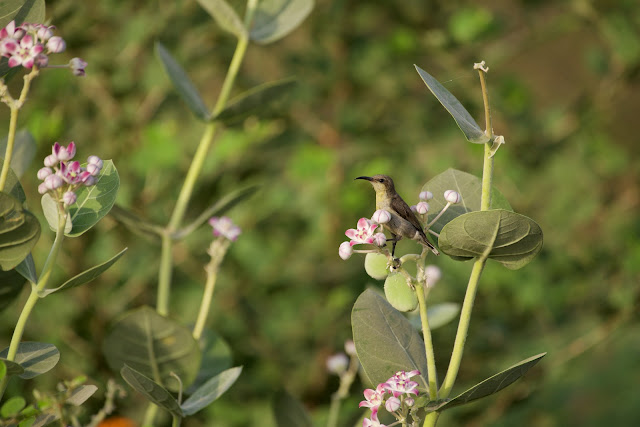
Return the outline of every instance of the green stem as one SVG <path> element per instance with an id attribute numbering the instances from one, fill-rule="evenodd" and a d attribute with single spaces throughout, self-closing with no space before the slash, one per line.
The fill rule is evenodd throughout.
<path id="1" fill-rule="evenodd" d="M 327 427 L 336 427 L 338 424 L 339 413 L 342 401 L 349 395 L 349 390 L 358 372 L 360 364 L 358 358 L 352 355 L 350 362 L 349 368 L 340 378 L 340 385 L 338 390 L 332 395 L 327 424 Z"/>
<path id="2" fill-rule="evenodd" d="M 431 401 L 437 400 L 438 394 L 437 373 L 433 346 L 430 328 L 428 322 L 427 310 L 424 285 L 421 280 L 416 286 L 415 290 L 417 295 L 419 305 L 419 309 L 426 352 L 429 395 Z"/>
<path id="3" fill-rule="evenodd" d="M 154 420 L 158 411 L 158 407 L 154 404 L 150 403 L 147 408 L 144 419 L 143 420 L 142 427 L 153 427 Z"/>
<path id="4" fill-rule="evenodd" d="M 425 420 L 423 424 L 423 427 L 435 427 L 440 413 L 436 411 L 435 411 L 428 413 L 425 418 Z"/>
<path id="5" fill-rule="evenodd" d="M 36 303 L 40 298 L 39 294 L 45 289 L 50 278 L 64 239 L 64 231 L 66 223 L 66 213 L 62 205 L 58 204 L 58 225 L 55 239 L 44 266 L 37 284 L 31 287 L 31 292 L 23 308 L 15 327 L 8 351 L 6 359 L 10 361 L 14 361 L 29 317 Z M 8 377 L 5 377 L 0 383 L 0 399 L 7 387 Z"/>

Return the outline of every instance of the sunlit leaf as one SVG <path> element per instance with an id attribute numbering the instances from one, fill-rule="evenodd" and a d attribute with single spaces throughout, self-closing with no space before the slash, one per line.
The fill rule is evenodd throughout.
<path id="1" fill-rule="evenodd" d="M 14 362 L 19 364 L 25 371 L 18 376 L 24 379 L 30 379 L 47 372 L 51 369 L 58 363 L 60 356 L 58 349 L 52 344 L 36 342 L 20 342 Z M 8 352 L 8 348 L 0 351 L 0 358 L 6 359 Z"/>
<path id="2" fill-rule="evenodd" d="M 274 394 L 272 405 L 273 409 L 273 413 L 278 427 L 313 427 L 313 424 L 307 411 L 300 401 L 294 397 L 285 390 L 281 389 Z"/>
<path id="3" fill-rule="evenodd" d="M 420 386 L 426 388 L 427 384 L 427 366 L 424 343 L 418 332 L 412 327 L 410 322 L 384 299 L 371 290 L 366 290 L 358 298 L 352 310 L 352 318 L 353 337 L 358 357 L 365 373 L 373 385 L 384 382 L 400 370 L 408 371 L 418 369 L 421 373 L 416 379 Z"/>
<path id="4" fill-rule="evenodd" d="M 125 313 L 114 325 L 104 340 L 103 350 L 109 365 L 114 371 L 120 370 L 126 364 L 145 375 L 151 377 L 157 382 L 172 391 L 176 391 L 180 388 L 178 382 L 171 376 L 172 372 L 179 376 L 185 389 L 195 380 L 200 365 L 201 355 L 197 342 L 193 337 L 190 330 L 175 321 L 159 315 L 156 311 L 148 307 L 142 307 Z"/>
<path id="5" fill-rule="evenodd" d="M 428 201 L 430 207 L 428 216 L 429 222 L 435 218 L 448 202 L 444 198 L 444 192 L 447 190 L 454 190 L 460 194 L 462 198 L 461 202 L 450 206 L 440 218 L 431 226 L 431 230 L 440 233 L 445 224 L 449 222 L 456 217 L 465 213 L 473 211 L 479 211 L 481 207 L 481 201 L 482 183 L 481 179 L 469 173 L 453 169 L 448 169 L 429 180 L 423 187 L 421 191 L 429 191 L 433 193 L 434 197 Z M 504 196 L 495 188 L 492 188 L 492 194 L 490 208 L 497 209 L 512 210 L 511 206 Z"/>
<path id="6" fill-rule="evenodd" d="M 211 15 L 222 29 L 231 33 L 240 38 L 246 37 L 247 32 L 243 22 L 232 7 L 225 0 L 197 0 L 200 5 Z"/>
<path id="7" fill-rule="evenodd" d="M 99 276 L 110 267 L 126 252 L 127 247 L 108 260 L 89 269 L 75 276 L 56 288 L 52 289 L 45 289 L 40 296 L 43 297 L 52 293 L 70 289 L 87 283 L 93 280 Z"/>
<path id="8" fill-rule="evenodd" d="M 25 399 L 20 396 L 10 397 L 6 402 L 4 402 L 0 408 L 0 415 L 4 418 L 8 418 L 12 417 L 16 415 L 25 407 L 26 403 Z"/>
<path id="9" fill-rule="evenodd" d="M 488 251 L 488 257 L 502 264 L 509 269 L 519 269 L 531 261 L 542 248 L 543 240 L 542 230 L 534 221 L 527 217 L 510 211 L 502 210 L 483 211 L 471 212 L 460 216 L 451 221 L 443 228 L 439 238 L 439 245 L 441 250 L 448 255 L 469 259 L 481 256 Z"/>
<path id="10" fill-rule="evenodd" d="M 76 406 L 80 406 L 96 392 L 98 388 L 94 385 L 83 385 L 78 387 L 73 390 L 71 396 L 65 400 L 65 404 L 66 403 Z"/>
<path id="11" fill-rule="evenodd" d="M 32 162 L 36 153 L 37 146 L 34 138 L 28 130 L 22 129 L 16 133 L 15 138 L 11 163 L 11 168 L 17 177 L 21 177 Z M 0 156 L 3 157 L 6 150 L 7 142 L 7 136 L 0 141 Z"/>
<path id="12" fill-rule="evenodd" d="M 125 364 L 120 371 L 123 378 L 129 385 L 142 394 L 148 399 L 160 407 L 165 409 L 172 414 L 182 418 L 184 415 L 177 401 L 168 390 L 146 376 L 130 367 Z"/>
<path id="13" fill-rule="evenodd" d="M 250 34 L 251 40 L 264 44 L 270 43 L 276 41 L 285 36 L 299 26 L 310 13 L 314 6 L 314 0 L 262 0 L 259 4 L 254 16 L 253 24 Z"/>
<path id="14" fill-rule="evenodd" d="M 205 121 L 209 119 L 211 114 L 208 108 L 201 97 L 198 91 L 189 78 L 186 72 L 161 43 L 157 41 L 156 46 L 156 53 L 172 83 L 180 96 L 194 114 L 200 119 Z"/>
<path id="15" fill-rule="evenodd" d="M 224 371 L 206 382 L 200 387 L 187 399 L 182 403 L 181 407 L 184 414 L 188 416 L 196 413 L 210 404 L 214 401 L 230 388 L 237 379 L 242 371 L 242 367 L 235 367 Z"/>
<path id="16" fill-rule="evenodd" d="M 295 78 L 289 78 L 278 81 L 262 84 L 244 93 L 229 101 L 228 105 L 218 114 L 211 119 L 230 125 L 242 123 L 244 119 L 250 116 L 255 115 L 259 116 L 264 115 L 271 116 L 273 112 L 281 109 L 292 89 L 297 83 Z"/>
<path id="17" fill-rule="evenodd" d="M 439 405 L 434 409 L 440 411 L 468 403 L 495 393 L 505 388 L 527 373 L 530 368 L 537 364 L 539 360 L 547 354 L 542 353 L 524 360 L 501 372 L 491 377 L 472 387 L 456 397 L 446 402 Z"/>
<path id="18" fill-rule="evenodd" d="M 20 365 L 18 363 L 6 360 L 7 359 L 0 358 L 0 361 L 3 362 L 3 363 L 6 368 L 6 376 L 20 375 L 24 372 L 24 368 Z"/>
<path id="19" fill-rule="evenodd" d="M 447 110 L 451 114 L 468 141 L 481 144 L 489 141 L 489 137 L 484 132 L 469 113 L 453 94 L 452 94 L 433 77 L 428 73 L 416 65 L 414 65 L 420 76 L 428 88 Z"/>
<path id="20" fill-rule="evenodd" d="M 205 329 L 203 334 L 200 339 L 199 344 L 202 356 L 201 364 L 196 378 L 192 385 L 187 390 L 187 394 L 191 394 L 208 380 L 225 370 L 231 367 L 232 363 L 232 356 L 231 349 L 227 343 L 218 335 L 213 331 Z"/>

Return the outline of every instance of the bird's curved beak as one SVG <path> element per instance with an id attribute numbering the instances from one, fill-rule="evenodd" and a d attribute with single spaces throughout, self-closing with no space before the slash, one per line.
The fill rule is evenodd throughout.
<path id="1" fill-rule="evenodd" d="M 365 176 L 361 176 L 356 178 L 353 180 L 361 179 L 369 181 L 371 181 L 374 179 L 371 177 Z"/>

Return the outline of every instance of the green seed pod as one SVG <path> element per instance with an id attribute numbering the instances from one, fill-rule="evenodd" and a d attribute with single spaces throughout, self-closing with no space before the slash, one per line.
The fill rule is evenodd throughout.
<path id="1" fill-rule="evenodd" d="M 414 310 L 417 307 L 418 303 L 417 297 L 414 290 L 408 286 L 405 276 L 400 273 L 391 273 L 387 278 L 384 285 L 385 294 L 388 301 L 393 307 L 402 312 L 406 312 Z"/>
<path id="2" fill-rule="evenodd" d="M 365 270 L 369 276 L 375 279 L 380 280 L 385 279 L 389 273 L 387 269 L 388 258 L 384 255 L 379 253 L 368 253 L 365 258 L 365 262 L 364 264 Z"/>

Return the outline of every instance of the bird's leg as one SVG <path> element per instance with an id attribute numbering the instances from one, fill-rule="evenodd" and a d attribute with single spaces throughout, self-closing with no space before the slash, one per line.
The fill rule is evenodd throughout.
<path id="1" fill-rule="evenodd" d="M 397 242 L 401 239 L 399 238 L 398 237 L 398 236 L 392 233 L 392 237 L 393 238 L 387 239 L 387 241 L 391 241 L 393 242 L 392 251 L 392 258 L 396 259 L 395 258 L 394 255 Z"/>

